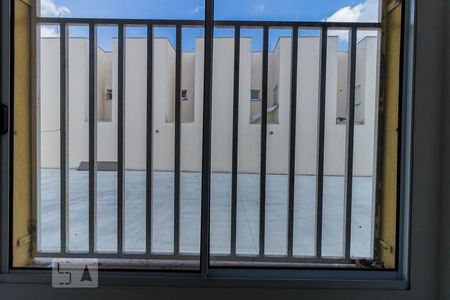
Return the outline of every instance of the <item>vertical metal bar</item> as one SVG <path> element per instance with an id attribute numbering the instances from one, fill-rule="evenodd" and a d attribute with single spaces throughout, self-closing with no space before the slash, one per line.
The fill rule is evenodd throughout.
<path id="1" fill-rule="evenodd" d="M 344 222 L 345 226 L 345 245 L 344 247 L 345 259 L 350 259 L 351 241 L 351 226 L 353 179 L 353 160 L 354 144 L 355 100 L 356 67 L 357 43 L 357 28 L 353 27 L 351 30 L 351 37 L 350 41 L 351 45 L 350 56 L 349 89 L 348 117 L 346 131 L 346 156 L 345 163 L 346 161 L 345 170 L 345 205 L 346 205 Z"/>
<path id="2" fill-rule="evenodd" d="M 290 135 L 289 158 L 288 206 L 288 237 L 287 242 L 288 256 L 293 256 L 294 219 L 294 211 L 295 189 L 295 181 L 296 137 L 296 124 L 297 102 L 297 86 L 298 64 L 298 28 L 294 27 L 292 31 L 291 61 L 291 88 L 290 123 Z"/>
<path id="3" fill-rule="evenodd" d="M 60 26 L 60 131 L 60 199 L 60 232 L 61 244 L 60 253 L 66 253 L 67 249 L 67 217 L 68 201 L 69 197 L 68 192 L 68 153 L 69 149 L 68 144 L 68 99 L 66 91 L 67 87 L 66 65 L 67 51 L 67 31 L 66 24 L 62 23 Z"/>
<path id="4" fill-rule="evenodd" d="M 89 252 L 93 254 L 95 250 L 96 234 L 96 201 L 97 179 L 97 114 L 96 91 L 96 28 L 94 23 L 90 23 L 89 26 Z"/>
<path id="5" fill-rule="evenodd" d="M 233 125 L 232 148 L 232 183 L 231 190 L 232 188 L 231 209 L 231 254 L 232 256 L 236 255 L 237 220 L 237 196 L 238 150 L 238 146 L 239 138 L 238 140 L 239 124 L 239 91 L 240 87 L 239 83 L 240 77 L 240 26 L 235 26 L 234 53 L 234 75 L 233 98 Z"/>
<path id="6" fill-rule="evenodd" d="M 259 230 L 259 255 L 264 257 L 265 247 L 265 218 L 266 186 L 266 167 L 267 145 L 267 120 L 268 94 L 268 61 L 269 39 L 269 26 L 263 26 L 263 47 L 262 70 L 262 94 L 261 117 L 261 140 L 260 173 L 260 207 Z"/>
<path id="7" fill-rule="evenodd" d="M 117 188 L 118 192 L 117 199 L 117 253 L 123 253 L 123 227 L 124 223 L 123 219 L 124 201 L 124 151 L 125 153 L 124 144 L 124 129 L 125 125 L 124 118 L 125 111 L 124 98 L 124 71 L 125 49 L 124 32 L 125 28 L 123 24 L 119 24 L 118 29 L 118 93 L 117 97 L 118 101 L 118 136 L 117 163 L 118 167 L 117 182 Z"/>
<path id="8" fill-rule="evenodd" d="M 180 158 L 181 142 L 181 99 L 180 95 L 181 91 L 181 83 L 182 43 L 182 25 L 176 25 L 176 60 L 175 97 L 175 148 L 174 177 L 174 254 L 178 255 L 180 251 L 180 184 L 181 162 Z"/>
<path id="9" fill-rule="evenodd" d="M 147 29 L 147 138 L 146 161 L 146 254 L 151 256 L 152 230 L 152 183 L 153 166 L 152 162 L 153 156 L 153 26 L 148 24 Z"/>
<path id="10" fill-rule="evenodd" d="M 321 46 L 320 69 L 319 98 L 319 105 L 318 112 L 319 110 L 318 127 L 318 153 L 317 157 L 316 198 L 317 205 L 316 228 L 316 258 L 322 258 L 322 229 L 323 199 L 323 187 L 324 165 L 325 119 L 326 91 L 327 61 L 327 49 L 328 31 L 327 27 L 322 27 L 321 34 Z"/>
<path id="11" fill-rule="evenodd" d="M 203 112 L 203 131 L 202 135 L 203 139 L 202 150 L 202 187 L 201 210 L 201 230 L 200 265 L 201 276 L 204 278 L 208 277 L 210 254 L 210 188 L 211 166 L 211 125 L 212 103 L 212 87 L 213 65 L 213 45 L 214 15 L 214 0 L 205 0 L 205 17 L 204 62 Z"/>

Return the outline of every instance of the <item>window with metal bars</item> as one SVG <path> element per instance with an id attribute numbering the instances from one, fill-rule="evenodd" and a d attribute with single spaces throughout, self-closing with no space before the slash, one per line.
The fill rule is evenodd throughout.
<path id="1" fill-rule="evenodd" d="M 36 52 L 39 48 L 39 81 L 40 121 L 37 139 L 41 141 L 38 157 L 39 171 L 35 176 L 40 192 L 36 197 L 37 238 L 33 254 L 37 259 L 64 258 L 98 258 L 126 264 L 125 259 L 138 259 L 144 262 L 141 267 L 203 270 L 210 267 L 272 267 L 301 268 L 306 266 L 350 268 L 376 264 L 375 246 L 376 142 L 380 22 L 331 22 L 215 20 L 210 16 L 204 20 L 64 18 L 36 17 Z M 117 96 L 111 107 L 112 124 L 99 124 L 97 90 L 102 81 L 112 79 Z M 335 126 L 338 81 L 346 91 L 346 126 Z M 363 115 L 369 116 L 361 128 L 357 127 L 357 81 L 369 86 L 364 98 Z M 250 82 L 260 79 L 260 107 L 252 114 L 251 127 L 245 117 L 252 109 L 244 99 L 256 98 Z M 85 103 L 76 100 L 77 93 L 86 98 L 89 121 L 86 127 L 77 127 L 78 112 Z M 186 51 L 182 43 L 190 38 L 188 29 L 205 31 L 195 38 L 195 56 Z M 182 103 L 188 92 L 181 86 L 203 91 L 192 101 Z M 98 161 L 116 162 L 117 168 L 111 171 L 98 170 Z M 58 29 L 56 39 L 41 39 L 50 26 Z M 161 122 L 167 110 L 173 113 L 174 123 Z M 185 114 L 199 115 L 190 125 L 182 121 Z M 341 72 L 338 67 L 343 52 L 346 56 L 346 70 Z M 89 167 L 83 172 L 74 169 L 83 161 L 89 161 Z M 246 37 L 248 28 L 259 31 L 260 37 Z M 217 38 L 215 32 L 231 29 L 231 34 Z M 49 57 L 59 57 L 59 64 L 46 63 Z M 142 35 L 131 32 L 131 28 L 142 30 Z M 271 120 L 276 110 L 278 122 Z M 59 91 L 52 88 L 59 81 Z M 194 101 L 203 104 L 189 107 Z M 54 210 L 41 210 L 44 205 Z M 271 45 L 278 38 L 278 47 Z M 52 126 L 59 129 L 53 135 Z"/>

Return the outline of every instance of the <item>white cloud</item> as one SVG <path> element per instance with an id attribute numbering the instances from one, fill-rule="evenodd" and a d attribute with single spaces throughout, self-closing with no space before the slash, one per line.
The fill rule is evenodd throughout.
<path id="1" fill-rule="evenodd" d="M 40 28 L 40 36 L 44 38 L 53 37 L 58 37 L 58 34 L 57 29 L 55 26 L 43 25 Z"/>
<path id="2" fill-rule="evenodd" d="M 41 11 L 41 15 L 45 17 L 62 17 L 70 14 L 70 10 L 68 7 L 64 6 L 59 6 L 54 3 L 53 0 L 42 0 L 40 1 Z"/>
<path id="3" fill-rule="evenodd" d="M 204 6 L 202 6 L 198 5 L 194 7 L 191 11 L 192 14 L 197 14 L 202 10 L 204 9 Z"/>
<path id="4" fill-rule="evenodd" d="M 258 4 L 254 6 L 254 10 L 260 13 L 262 13 L 265 9 L 265 5 L 263 4 Z"/>
<path id="5" fill-rule="evenodd" d="M 367 1 L 358 4 L 352 7 L 348 6 L 342 8 L 337 11 L 329 17 L 324 19 L 324 21 L 329 22 L 378 22 L 379 18 L 379 4 L 378 0 L 365 0 Z M 335 31 L 330 31 L 330 35 L 338 35 L 341 40 L 348 41 L 349 37 L 349 32 L 347 31 L 333 30 Z M 358 40 L 366 36 L 373 36 L 378 33 L 375 31 L 358 31 Z"/>
<path id="6" fill-rule="evenodd" d="M 325 21 L 332 22 L 378 22 L 379 7 L 378 0 L 368 0 L 358 4 L 352 7 L 348 6 L 342 8 L 337 11 L 329 17 L 325 19 Z"/>

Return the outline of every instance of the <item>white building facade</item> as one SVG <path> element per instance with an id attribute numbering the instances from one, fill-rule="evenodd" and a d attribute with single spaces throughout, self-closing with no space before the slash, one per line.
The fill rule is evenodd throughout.
<path id="1" fill-rule="evenodd" d="M 355 101 L 354 176 L 373 176 L 376 151 L 377 105 L 378 93 L 378 38 L 366 37 L 358 43 Z M 320 62 L 320 37 L 299 37 L 297 94 L 296 173 L 302 175 L 315 175 L 316 171 Z M 288 168 L 290 109 L 291 37 L 280 37 L 274 50 L 269 53 L 267 162 L 267 172 L 274 174 L 287 174 Z M 146 87 L 147 77 L 146 39 L 127 38 L 125 48 L 125 169 L 130 170 L 146 170 L 147 91 Z M 175 126 L 174 122 L 175 98 L 175 50 L 168 39 L 157 37 L 154 41 L 153 147 L 153 166 L 155 171 L 172 171 L 174 167 Z M 260 132 L 262 53 L 252 51 L 250 37 L 241 39 L 240 64 L 238 162 L 240 173 L 258 173 L 260 168 Z M 212 172 L 231 172 L 232 157 L 234 45 L 234 38 L 222 37 L 214 39 L 214 48 L 212 116 Z M 348 95 L 348 52 L 339 52 L 339 38 L 330 36 L 328 42 L 324 174 L 342 176 L 345 170 L 346 106 Z M 182 57 L 182 84 L 181 171 L 201 172 L 203 92 L 203 38 L 196 38 L 196 52 L 183 52 Z M 88 55 L 89 41 L 83 38 L 70 38 L 69 43 L 68 68 L 69 138 L 69 168 L 78 169 L 81 163 L 89 160 L 88 80 L 89 70 Z M 40 79 L 40 168 L 59 168 L 60 157 L 59 38 L 45 38 L 41 40 Z M 97 104 L 98 110 L 97 161 L 117 162 L 117 128 L 118 116 L 117 101 L 118 55 L 117 40 L 113 40 L 113 50 L 108 52 L 99 48 L 97 52 Z"/>

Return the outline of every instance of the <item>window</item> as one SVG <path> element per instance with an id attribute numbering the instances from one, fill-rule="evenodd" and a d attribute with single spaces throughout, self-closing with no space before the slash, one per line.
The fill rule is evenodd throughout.
<path id="1" fill-rule="evenodd" d="M 353 266 L 356 260 L 374 260 L 374 215 L 375 145 L 378 36 L 378 23 L 372 23 L 374 33 L 363 41 L 342 38 L 340 32 L 322 37 L 321 32 L 327 28 L 325 24 L 314 32 L 315 27 L 284 31 L 276 27 L 262 27 L 257 21 L 251 31 L 243 31 L 236 44 L 236 31 L 212 37 L 215 48 L 213 69 L 205 72 L 203 46 L 205 38 L 192 22 L 180 26 L 175 19 L 164 27 L 139 26 L 130 19 L 123 23 L 95 24 L 86 19 L 84 24 L 68 25 L 61 20 L 51 27 L 56 37 L 43 37 L 47 25 L 39 22 L 38 43 L 40 58 L 40 132 L 39 171 L 35 180 L 41 184 L 37 206 L 57 207 L 62 197 L 55 193 L 54 185 L 65 189 L 68 208 L 78 205 L 79 218 L 69 210 L 58 219 L 50 217 L 51 210 L 38 209 L 37 256 L 50 257 L 59 252 L 83 251 L 86 255 L 105 254 L 106 258 L 119 260 L 123 256 L 132 259 L 135 254 L 156 261 L 150 268 L 156 268 L 167 259 L 186 261 L 186 268 L 196 270 L 200 267 L 202 184 L 203 156 L 211 155 L 211 262 L 218 266 L 252 265 L 254 261 L 263 266 L 281 262 L 295 267 L 305 263 L 343 264 Z M 336 106 L 346 107 L 350 93 L 346 92 L 352 84 L 357 91 L 368 85 L 370 98 L 365 104 L 372 121 L 364 127 L 364 133 L 354 135 L 354 148 L 344 136 L 349 132 L 360 128 L 331 126 L 334 114 L 329 111 L 321 117 L 316 110 L 322 105 L 337 110 Z M 203 75 L 211 78 L 212 124 L 203 123 L 203 107 L 194 104 L 192 92 L 206 83 Z M 211 126 L 211 153 L 203 153 L 204 128 Z M 88 126 L 78 125 L 79 113 L 84 107 L 89 115 Z M 356 22 L 351 31 L 344 24 L 340 30 L 355 36 L 362 30 Z M 321 51 L 327 51 L 326 72 L 320 71 L 323 66 L 320 57 Z M 348 156 L 355 160 L 352 171 L 344 166 Z M 362 214 L 352 214 L 353 204 L 363 206 Z M 251 115 L 250 125 L 233 114 Z M 291 95 L 292 81 L 295 77 L 299 93 Z M 240 101 L 241 93 L 250 92 L 250 101 Z M 292 65 L 292 50 L 296 47 L 297 65 Z M 67 103 L 60 100 L 61 91 L 68 95 Z M 66 119 L 59 118 L 62 107 L 68 114 Z M 291 193 L 297 189 L 309 190 L 308 194 Z M 89 211 L 92 200 L 97 204 L 95 212 Z M 294 96 L 299 108 L 292 114 Z M 294 138 L 292 127 L 296 126 L 300 136 Z M 55 57 L 64 62 L 69 62 L 66 66 L 55 63 Z M 63 132 L 68 144 L 59 144 Z M 319 160 L 323 165 L 322 173 L 316 170 Z M 62 233 L 51 229 L 62 226 L 66 229 Z M 235 52 L 244 55 L 237 64 Z M 104 162 L 117 168 L 100 168 Z M 323 206 L 323 211 L 316 210 L 315 201 Z M 59 82 L 59 93 L 53 87 L 52 82 Z M 323 136 L 314 134 L 319 127 L 323 129 Z M 341 87 L 345 90 L 339 99 L 337 89 Z M 69 181 L 66 187 L 60 185 L 64 177 Z M 78 168 L 82 162 L 88 162 L 88 168 Z M 233 185 L 229 175 L 239 177 Z M 117 91 L 116 101 L 112 101 L 112 91 Z M 330 46 L 323 50 L 325 37 Z M 89 82 L 94 80 L 97 93 L 93 89 Z M 63 31 L 69 34 L 66 40 L 61 35 Z M 355 189 L 354 199 L 348 189 Z M 289 122 L 293 116 L 299 124 Z M 293 173 L 288 164 L 296 165 Z M 320 188 L 324 194 L 312 192 Z M 244 206 L 235 206 L 238 199 Z M 233 157 L 234 147 L 239 155 Z M 295 209 L 303 206 L 301 214 Z M 296 154 L 287 160 L 291 151 Z M 72 37 L 76 33 L 85 38 Z M 60 161 L 66 154 L 67 162 Z M 310 145 L 323 145 L 313 149 Z"/>
<path id="2" fill-rule="evenodd" d="M 260 95 L 261 91 L 259 90 L 251 90 L 251 101 L 260 101 L 261 99 Z"/>
<path id="3" fill-rule="evenodd" d="M 274 106 L 278 105 L 278 96 L 279 98 L 278 89 L 278 84 L 273 90 L 273 101 L 272 105 Z"/>
<path id="4" fill-rule="evenodd" d="M 185 89 L 184 88 L 181 92 L 181 100 L 183 101 L 187 101 L 188 99 L 188 91 Z"/>
<path id="5" fill-rule="evenodd" d="M 361 84 L 357 84 L 355 88 L 355 97 L 354 112 L 354 116 L 355 124 L 362 125 L 364 124 L 365 114 L 365 109 L 364 105 L 365 101 L 364 88 Z M 346 124 L 348 117 L 348 101 L 346 100 L 338 103 L 338 115 L 336 119 L 336 124 Z M 338 101 L 343 99 L 338 96 Z M 341 89 L 339 92 L 340 93 L 344 92 Z"/>
<path id="6" fill-rule="evenodd" d="M 107 89 L 106 94 L 106 99 L 107 101 L 111 101 L 113 97 L 112 89 Z"/>
<path id="7" fill-rule="evenodd" d="M 380 239 L 375 231 L 376 150 L 378 53 L 379 23 L 333 24 L 338 32 L 329 31 L 325 23 L 304 23 L 300 29 L 292 23 L 266 25 L 259 21 L 244 23 L 261 33 L 261 38 L 247 35 L 240 22 L 217 23 L 211 41 L 218 47 L 202 49 L 208 35 L 203 35 L 204 25 L 201 21 L 166 20 L 143 25 L 142 21 L 111 19 L 104 23 L 97 19 L 77 19 L 77 25 L 67 23 L 62 19 L 40 17 L 35 22 L 42 29 L 51 21 L 56 30 L 55 43 L 45 43 L 42 35 L 50 31 L 38 30 L 35 51 L 50 63 L 35 65 L 46 72 L 37 72 L 36 83 L 43 85 L 36 101 L 40 100 L 37 137 L 39 150 L 35 153 L 38 164 L 33 180 L 40 192 L 32 204 L 38 207 L 35 255 L 46 264 L 50 258 L 74 255 L 80 258 L 97 257 L 129 268 L 191 270 L 198 271 L 205 267 L 200 248 L 208 240 L 201 229 L 210 228 L 211 254 L 206 267 L 299 268 L 315 266 L 358 268 L 368 262 L 384 262 L 372 241 Z M 202 224 L 202 196 L 206 186 L 210 188 L 210 224 Z M 355 123 L 336 127 L 336 117 L 352 118 L 337 111 L 354 109 Z M 360 32 L 374 31 L 367 39 L 365 56 L 355 54 L 362 42 L 356 38 Z M 372 66 L 364 72 L 338 69 L 342 52 L 347 58 L 347 67 Z M 339 94 L 347 85 L 355 90 L 354 107 L 348 107 L 349 92 L 341 103 Z M 204 91 L 210 91 L 211 111 L 209 116 L 203 105 L 189 106 L 197 97 L 204 105 Z M 84 110 L 88 112 L 88 122 L 77 131 L 72 129 Z M 72 34 L 82 26 L 88 34 L 77 40 Z M 99 122 L 105 110 L 112 116 L 110 124 Z M 98 162 L 112 163 L 115 168 L 98 168 Z M 211 167 L 205 170 L 203 158 L 211 158 Z M 99 103 L 99 99 L 106 89 L 106 103 Z M 356 132 L 351 143 L 345 137 L 350 132 Z M 125 260 L 137 259 L 138 263 L 131 267 Z M 396 261 L 385 265 L 386 270 L 395 268 Z M 211 177 L 209 182 L 201 181 L 205 172 Z M 209 147 L 204 132 L 211 132 Z M 83 170 L 77 170 L 81 162 L 88 162 Z M 202 63 L 212 56 L 215 64 Z M 354 159 L 349 172 L 348 157 Z M 352 37 L 346 39 L 341 31 Z"/>

